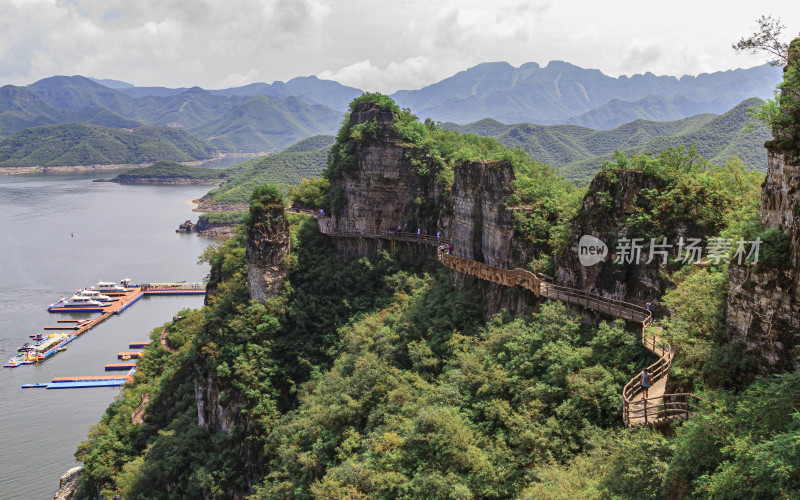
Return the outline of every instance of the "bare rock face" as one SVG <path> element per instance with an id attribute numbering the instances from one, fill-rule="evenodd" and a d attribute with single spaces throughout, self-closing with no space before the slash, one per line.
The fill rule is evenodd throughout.
<path id="1" fill-rule="evenodd" d="M 380 107 L 361 104 L 350 115 L 350 124 L 355 125 L 374 120 L 378 125 L 378 139 L 358 146 L 356 151 L 357 171 L 350 173 L 344 172 L 341 178 L 331 180 L 332 191 L 341 190 L 342 205 L 335 218 L 335 225 L 338 229 L 366 231 L 370 232 L 394 230 L 400 225 L 404 231 L 414 232 L 419 228 L 434 233 L 444 229 L 438 216 L 444 205 L 442 195 L 445 186 L 437 184 L 435 179 L 419 176 L 415 173 L 407 156 L 408 151 L 393 126 L 394 118 L 392 111 L 384 111 Z"/>
<path id="2" fill-rule="evenodd" d="M 789 237 L 789 262 L 780 263 L 780 268 L 773 268 L 760 264 L 756 266 L 745 266 L 731 265 L 729 275 L 728 312 L 726 322 L 733 340 L 741 342 L 760 353 L 770 371 L 790 369 L 800 358 L 800 286 L 800 188 L 800 116 L 789 100 L 788 107 L 781 110 L 793 123 L 773 127 L 774 140 L 767 142 L 768 158 L 768 172 L 762 191 L 760 214 L 762 223 L 767 226 L 778 228 Z M 800 37 L 790 43 L 789 58 L 791 64 L 795 64 L 800 56 Z M 790 86 L 784 87 L 783 92 L 798 92 L 794 82 L 788 82 Z"/>
<path id="3" fill-rule="evenodd" d="M 466 162 L 455 170 L 453 189 L 454 206 L 451 227 L 451 237 L 456 255 L 497 267 L 506 268 L 518 267 L 519 263 L 513 259 L 513 221 L 511 212 L 505 208 L 504 203 L 513 193 L 512 183 L 515 178 L 511 165 L 506 162 Z"/>
<path id="4" fill-rule="evenodd" d="M 63 474 L 60 479 L 59 489 L 54 496 L 52 500 L 70 500 L 75 497 L 76 493 L 78 492 L 79 482 L 83 471 L 82 467 L 78 466 L 70 469 Z"/>
<path id="5" fill-rule="evenodd" d="M 800 354 L 800 342 L 796 336 L 800 331 L 800 289 L 798 285 L 800 278 L 800 158 L 786 152 L 768 151 L 768 175 L 762 191 L 761 220 L 765 225 L 779 228 L 790 237 L 790 260 L 785 269 L 776 269 L 761 265 L 755 266 L 741 266 L 731 263 L 729 275 L 728 311 L 726 322 L 733 339 L 760 353 L 770 370 L 790 369 Z"/>
<path id="6" fill-rule="evenodd" d="M 456 167 L 452 186 L 446 186 L 434 175 L 417 173 L 409 158 L 412 149 L 404 144 L 393 127 L 394 114 L 377 106 L 361 104 L 349 115 L 352 126 L 372 120 L 378 124 L 377 140 L 359 144 L 356 149 L 356 169 L 331 180 L 331 192 L 340 192 L 342 203 L 334 215 L 334 227 L 339 230 L 372 233 L 395 230 L 399 226 L 406 232 L 414 233 L 419 229 L 431 236 L 441 232 L 443 238 L 452 241 L 454 254 L 499 267 L 514 268 L 526 263 L 531 251 L 514 239 L 513 213 L 504 206 L 513 191 L 512 183 L 515 178 L 511 165 L 506 162 L 466 162 Z M 485 311 L 490 314 L 504 308 L 519 311 L 529 302 L 518 293 L 509 293 L 509 289 L 463 276 L 457 276 L 457 283 L 479 291 L 484 300 Z M 335 238 L 334 242 L 339 254 L 373 255 L 378 249 L 390 247 L 387 243 L 377 239 Z M 396 244 L 406 251 L 435 255 L 436 247 L 401 243 Z"/>
<path id="7" fill-rule="evenodd" d="M 661 259 L 657 256 L 648 265 L 649 240 L 645 241 L 639 264 L 614 265 L 617 238 L 627 237 L 629 229 L 625 224 L 626 217 L 635 212 L 635 196 L 643 189 L 657 189 L 661 187 L 659 179 L 649 176 L 638 170 L 622 170 L 609 175 L 617 175 L 616 183 L 607 174 L 601 173 L 594 178 L 584 199 L 581 210 L 573 222 L 571 244 L 565 252 L 557 256 L 556 280 L 558 284 L 587 291 L 611 298 L 638 303 L 655 302 L 668 284 L 660 272 Z M 593 236 L 606 244 L 608 251 L 605 260 L 590 266 L 581 265 L 578 253 L 578 241 L 583 235 Z M 688 237 L 685 228 L 677 228 L 677 234 Z"/>
<path id="8" fill-rule="evenodd" d="M 251 298 L 263 303 L 267 298 L 275 296 L 279 292 L 281 284 L 286 274 L 283 264 L 284 258 L 289 254 L 290 246 L 289 227 L 284 208 L 280 203 L 257 210 L 251 209 L 251 222 L 248 226 L 247 234 L 246 255 L 248 266 L 248 284 Z"/>
<path id="9" fill-rule="evenodd" d="M 220 390 L 217 379 L 213 374 L 202 376 L 198 373 L 195 389 L 195 397 L 197 402 L 198 420 L 198 426 L 211 432 L 221 432 L 230 433 L 240 416 L 238 405 L 230 400 L 223 406 L 220 401 L 221 397 L 231 390 Z"/>

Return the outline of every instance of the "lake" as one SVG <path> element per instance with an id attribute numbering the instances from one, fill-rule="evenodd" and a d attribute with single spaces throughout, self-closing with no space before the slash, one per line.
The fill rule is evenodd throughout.
<path id="1" fill-rule="evenodd" d="M 208 265 L 198 265 L 198 256 L 214 241 L 174 231 L 182 221 L 198 218 L 190 201 L 208 192 L 208 186 L 132 185 L 90 182 L 96 178 L 111 178 L 116 172 L 104 172 L 14 176 L 0 175 L 0 360 L 4 364 L 29 337 L 65 316 L 47 313 L 46 306 L 82 287 L 129 277 L 135 282 L 201 281 L 207 276 Z M 150 331 L 168 321 L 181 309 L 202 307 L 203 296 L 144 297 L 118 316 L 114 316 L 70 343 L 68 349 L 35 366 L 0 368 L 0 499 L 50 499 L 56 491 L 61 474 L 75 465 L 74 451 L 119 392 L 119 388 L 96 388 L 53 390 L 19 388 L 24 383 L 49 382 L 53 377 L 75 375 L 104 375 L 104 364 L 117 361 L 117 353 L 128 349 L 128 342 L 147 340 Z"/>

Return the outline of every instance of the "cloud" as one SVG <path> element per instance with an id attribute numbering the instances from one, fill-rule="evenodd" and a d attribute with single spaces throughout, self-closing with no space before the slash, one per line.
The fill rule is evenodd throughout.
<path id="1" fill-rule="evenodd" d="M 444 67 L 424 56 L 419 55 L 399 62 L 391 62 L 382 68 L 367 60 L 359 61 L 335 71 L 326 70 L 318 74 L 319 78 L 332 80 L 367 91 L 378 91 L 389 93 L 404 88 L 417 88 L 427 83 L 441 78 L 452 70 L 445 65 Z"/>
<path id="2" fill-rule="evenodd" d="M 266 79 L 282 58 L 298 58 L 318 50 L 321 44 L 320 28 L 330 11 L 327 0 L 268 0 L 186 1 L 138 0 L 134 2 L 119 0 L 75 0 L 71 2 L 48 0 L 6 1 L 0 1 L 0 25 L 3 35 L 0 45 L 0 71 L 10 83 L 25 84 L 53 74 L 75 74 L 122 79 L 141 84 L 197 84 L 213 87 L 236 78 L 237 74 Z"/>
<path id="3" fill-rule="evenodd" d="M 646 71 L 655 66 L 661 57 L 662 53 L 661 49 L 656 40 L 633 40 L 629 45 L 622 59 L 621 67 L 625 72 L 638 73 Z"/>

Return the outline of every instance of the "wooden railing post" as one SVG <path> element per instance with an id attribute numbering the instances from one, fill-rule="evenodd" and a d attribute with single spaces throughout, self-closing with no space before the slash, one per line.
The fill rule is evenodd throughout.
<path id="1" fill-rule="evenodd" d="M 642 400 L 644 404 L 644 423 L 646 424 L 648 423 L 647 404 L 647 398 L 643 398 Z"/>

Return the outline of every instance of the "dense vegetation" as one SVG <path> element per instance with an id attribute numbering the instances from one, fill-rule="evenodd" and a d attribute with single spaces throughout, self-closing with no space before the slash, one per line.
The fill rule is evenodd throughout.
<path id="1" fill-rule="evenodd" d="M 212 286 L 217 292 L 205 310 L 180 312 L 184 319 L 169 326 L 168 340 L 180 353 L 170 356 L 156 341 L 148 350 L 132 385 L 126 388 L 79 450 L 78 457 L 86 463 L 85 492 L 97 487 L 108 496 L 178 498 L 246 489 L 245 472 L 255 473 L 258 482 L 253 498 L 372 495 L 398 497 L 465 495 L 500 498 L 518 493 L 534 479 L 538 464 L 567 461 L 605 428 L 619 428 L 618 395 L 630 372 L 650 355 L 619 325 L 586 326 L 559 304 L 548 305 L 535 315 L 516 318 L 503 313 L 484 325 L 475 296 L 454 289 L 448 274 L 436 265 L 398 261 L 388 255 L 339 264 L 312 222 L 302 216 L 292 216 L 293 245 L 290 276 L 281 294 L 264 305 L 249 301 L 242 236 L 210 250 L 203 258 L 212 263 Z M 247 428 L 237 426 L 231 433 L 209 433 L 196 426 L 197 410 L 194 401 L 195 368 L 218 379 L 247 421 Z M 129 416 L 145 392 L 152 394 L 145 425 L 131 425 Z M 249 451 L 247 462 L 238 456 L 242 445 Z M 157 340 L 160 328 L 150 335 Z"/>
<path id="2" fill-rule="evenodd" d="M 195 181 L 221 181 L 225 179 L 225 171 L 201 167 L 192 167 L 180 163 L 165 161 L 160 161 L 150 166 L 126 170 L 114 178 L 114 181 L 121 182 L 135 182 L 140 179 L 188 180 Z"/>
<path id="3" fill-rule="evenodd" d="M 131 131 L 84 124 L 67 124 L 28 128 L 0 142 L 0 166 L 13 167 L 42 166 L 68 166 L 149 163 L 161 161 L 186 162 L 215 157 L 216 151 L 206 143 L 181 130 L 162 127 L 140 127 Z"/>
<path id="4" fill-rule="evenodd" d="M 564 125 L 545 126 L 526 123 L 508 125 L 489 119 L 462 126 L 447 123 L 443 126 L 462 131 L 495 138 L 507 146 L 525 148 L 533 158 L 558 169 L 569 179 L 579 183 L 586 183 L 595 175 L 603 163 L 613 160 L 615 151 L 621 151 L 627 154 L 658 153 L 670 147 L 695 147 L 700 154 L 714 163 L 723 164 L 736 156 L 755 170 L 766 171 L 766 154 L 762 144 L 770 138 L 769 128 L 762 126 L 750 127 L 749 107 L 760 106 L 763 101 L 754 98 L 746 100 L 722 115 L 703 114 L 675 121 L 661 122 L 638 120 L 617 127 L 611 130 L 594 130 L 576 126 Z"/>
<path id="5" fill-rule="evenodd" d="M 330 136 L 315 136 L 301 141 L 285 150 L 261 157 L 248 160 L 223 170 L 228 183 L 211 191 L 201 199 L 202 203 L 211 205 L 246 204 L 255 187 L 267 183 L 287 185 L 297 185 L 305 178 L 317 178 L 325 167 L 326 158 L 329 146 L 334 139 Z"/>
<path id="6" fill-rule="evenodd" d="M 724 323 L 727 264 L 723 261 L 700 266 L 666 266 L 675 287 L 663 298 L 672 315 L 661 322 L 663 337 L 677 348 L 672 380 L 703 398 L 691 420 L 662 432 L 651 428 L 624 429 L 619 414 L 620 391 L 631 375 L 654 360 L 622 323 L 587 325 L 560 303 L 541 302 L 531 314 L 515 317 L 505 311 L 485 319 L 480 298 L 467 288 L 458 288 L 437 261 L 400 249 L 395 256 L 381 251 L 375 258 L 341 258 L 310 217 L 290 214 L 291 253 L 281 264 L 288 274 L 280 294 L 262 304 L 249 299 L 244 233 L 204 253 L 203 260 L 211 264 L 208 305 L 167 326 L 169 340 L 180 352 L 171 356 L 155 341 L 147 350 L 134 381 L 110 407 L 75 455 L 86 464 L 81 496 L 120 494 L 124 498 L 220 497 L 246 493 L 255 498 L 796 498 L 800 487 L 800 371 L 757 377 L 757 357 L 742 345 L 729 343 Z M 673 236 L 678 227 L 707 236 L 764 238 L 768 265 L 780 265 L 786 237 L 762 227 L 758 215 L 760 175 L 734 159 L 719 166 L 702 158 L 695 149 L 673 148 L 654 155 L 616 155 L 601 173 L 613 188 L 623 170 L 639 170 L 653 185 L 635 196 L 633 213 L 623 214 L 631 236 Z M 373 94 L 353 103 L 376 103 L 397 113 L 393 131 L 406 142 L 415 174 L 448 182 L 465 161 L 510 162 L 518 176 L 509 205 L 520 214 L 514 229 L 548 255 L 562 244 L 581 193 L 521 150 L 510 150 L 489 139 L 439 129 Z M 375 126 L 350 126 L 346 120 L 331 150 L 326 178 L 301 182 L 289 195 L 307 206 L 323 206 L 331 192 L 328 181 L 353 168 L 351 157 L 357 144 L 378 139 Z M 230 432 L 209 431 L 198 425 L 197 393 L 229 412 Z M 250 221 L 285 203 L 278 186 L 261 186 L 250 197 Z M 129 417 L 144 393 L 152 394 L 144 425 L 132 425 Z M 583 217 L 609 217 L 611 206 Z M 206 406 L 201 415 L 219 415 Z"/>

